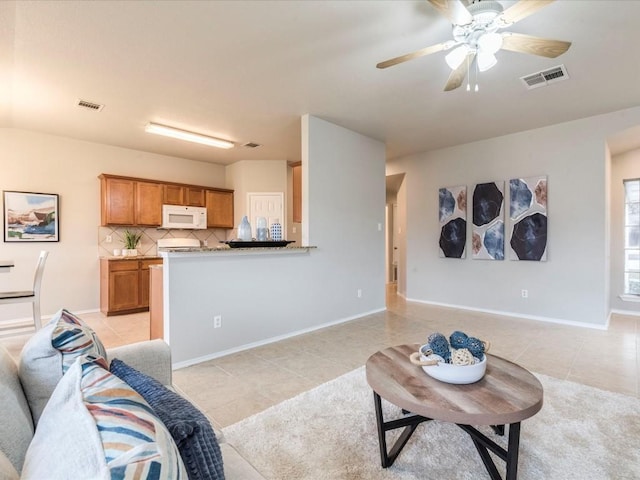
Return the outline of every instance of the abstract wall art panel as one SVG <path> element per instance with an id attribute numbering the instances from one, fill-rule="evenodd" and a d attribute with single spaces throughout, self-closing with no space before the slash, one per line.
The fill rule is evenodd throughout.
<path id="1" fill-rule="evenodd" d="M 546 261 L 547 251 L 547 176 L 538 176 L 534 177 L 511 179 L 509 183 L 510 197 L 510 229 L 509 233 L 510 259 L 517 260 Z"/>
<path id="2" fill-rule="evenodd" d="M 473 220 L 472 247 L 474 259 L 504 260 L 504 181 L 495 182 L 476 184 L 473 193 Z"/>
<path id="3" fill-rule="evenodd" d="M 439 213 L 440 235 L 439 241 L 440 251 L 440 257 L 445 258 L 465 258 L 466 254 L 465 246 L 466 244 L 466 229 L 467 225 L 466 218 L 467 192 L 466 186 L 439 188 Z"/>

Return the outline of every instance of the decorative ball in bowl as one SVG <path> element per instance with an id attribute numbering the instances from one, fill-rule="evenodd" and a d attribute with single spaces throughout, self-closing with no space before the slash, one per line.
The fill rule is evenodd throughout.
<path id="1" fill-rule="evenodd" d="M 430 352 L 430 345 L 426 344 L 421 347 L 419 352 L 414 352 L 410 357 L 411 362 L 422 367 L 423 370 L 430 376 L 442 382 L 453 384 L 470 384 L 479 381 L 484 375 L 486 371 L 487 358 L 484 353 L 481 360 L 467 365 L 463 365 L 450 363 L 446 363 L 443 358 Z"/>

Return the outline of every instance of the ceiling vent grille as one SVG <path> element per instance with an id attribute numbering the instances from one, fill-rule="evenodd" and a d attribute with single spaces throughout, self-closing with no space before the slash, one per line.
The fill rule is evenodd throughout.
<path id="1" fill-rule="evenodd" d="M 104 104 L 99 104 L 80 99 L 78 99 L 77 104 L 77 106 L 90 110 L 99 112 L 100 111 L 104 108 Z"/>
<path id="2" fill-rule="evenodd" d="M 525 84 L 526 88 L 530 90 L 536 88 L 544 86 L 561 81 L 567 80 L 569 76 L 565 66 L 563 64 L 558 66 L 539 72 L 521 77 L 522 82 Z"/>
<path id="3" fill-rule="evenodd" d="M 242 145 L 243 147 L 252 148 L 256 148 L 261 146 L 263 145 L 259 144 L 253 142 L 249 142 Z"/>

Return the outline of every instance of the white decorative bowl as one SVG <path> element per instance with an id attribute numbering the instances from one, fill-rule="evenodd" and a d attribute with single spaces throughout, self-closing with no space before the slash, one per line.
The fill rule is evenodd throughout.
<path id="1" fill-rule="evenodd" d="M 453 384 L 468 384 L 477 382 L 483 377 L 486 371 L 487 356 L 484 354 L 480 362 L 470 365 L 457 365 L 445 363 L 440 356 L 434 355 L 424 356 L 425 349 L 428 349 L 429 345 L 423 345 L 418 352 L 412 354 L 410 359 L 412 363 L 419 365 L 430 376 L 442 382 Z M 428 363 L 436 363 L 431 365 Z"/>
<path id="2" fill-rule="evenodd" d="M 422 366 L 422 369 L 430 376 L 443 382 L 454 384 L 468 384 L 477 382 L 483 377 L 486 371 L 487 356 L 483 354 L 483 360 L 472 365 L 459 365 L 449 364 L 441 362 L 436 365 L 430 366 Z M 427 356 L 421 355 L 421 360 L 427 360 Z"/>

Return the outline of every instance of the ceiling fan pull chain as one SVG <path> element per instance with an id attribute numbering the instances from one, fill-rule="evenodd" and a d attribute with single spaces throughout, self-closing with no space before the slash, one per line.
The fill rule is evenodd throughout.
<path id="1" fill-rule="evenodd" d="M 467 83 L 466 90 L 468 93 L 471 89 L 470 88 L 470 75 L 471 74 L 467 75 Z M 467 65 L 467 72 L 469 72 L 470 71 L 469 66 L 469 56 L 468 54 L 466 59 Z"/>

